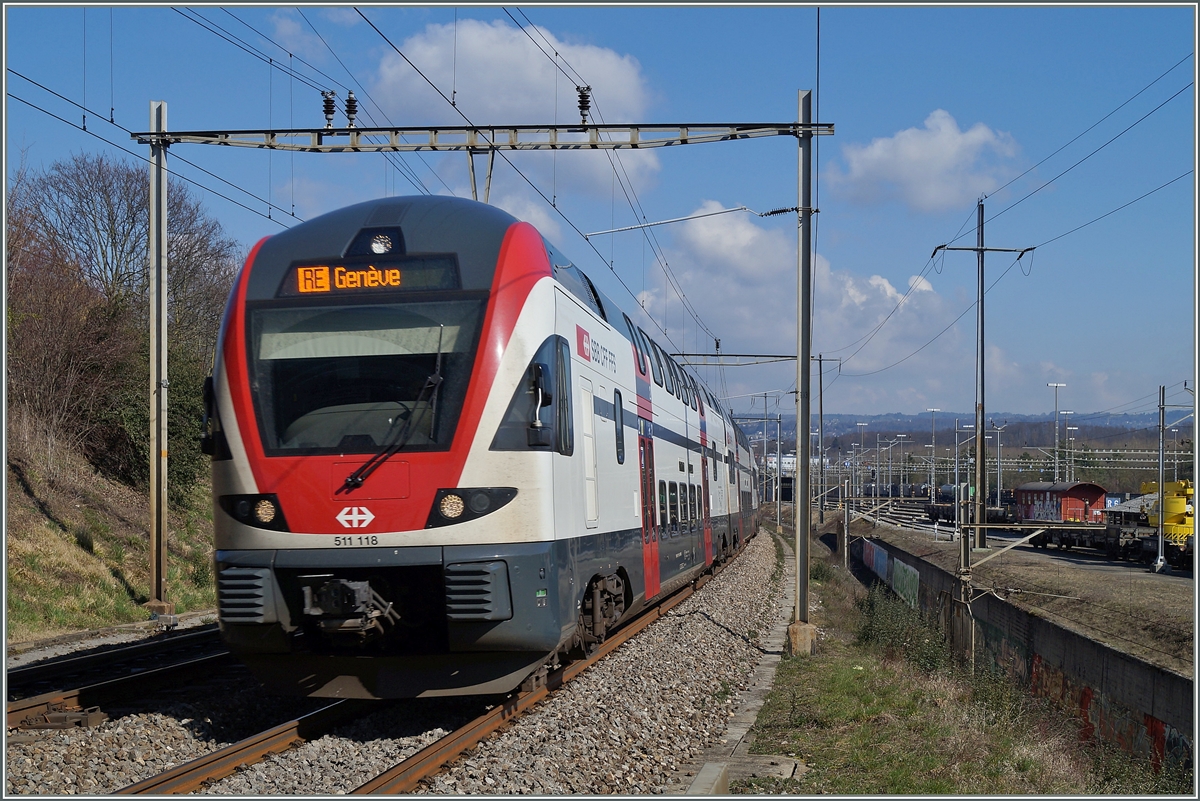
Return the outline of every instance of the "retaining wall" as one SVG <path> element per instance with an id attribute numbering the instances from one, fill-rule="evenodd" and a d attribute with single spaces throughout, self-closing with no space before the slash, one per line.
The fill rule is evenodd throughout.
<path id="1" fill-rule="evenodd" d="M 992 664 L 1032 690 L 1034 695 L 1048 698 L 1080 719 L 1081 736 L 1117 743 L 1128 752 L 1149 757 L 1159 766 L 1165 760 L 1192 764 L 1194 719 L 1193 679 L 1121 652 L 987 594 L 971 602 L 971 616 L 958 599 L 960 584 L 957 576 L 883 541 L 860 539 L 851 543 L 851 553 L 913 607 L 938 617 L 956 645 L 973 648 L 977 666 Z"/>

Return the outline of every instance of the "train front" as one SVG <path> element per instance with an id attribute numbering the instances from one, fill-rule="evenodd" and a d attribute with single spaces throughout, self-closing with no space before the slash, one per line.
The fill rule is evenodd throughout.
<path id="1" fill-rule="evenodd" d="M 334 697 L 403 697 L 509 691 L 542 662 L 563 637 L 553 577 L 548 485 L 533 467 L 519 477 L 509 464 L 489 460 L 480 418 L 513 395 L 491 400 L 499 373 L 507 383 L 519 382 L 504 355 L 524 336 L 514 328 L 534 286 L 550 272 L 544 249 L 535 229 L 492 207 L 458 199 L 418 197 L 373 201 L 333 212 L 261 241 L 246 261 L 227 306 L 208 394 L 210 425 L 204 448 L 213 456 L 215 555 L 220 625 L 224 642 L 266 685 L 277 692 Z"/>

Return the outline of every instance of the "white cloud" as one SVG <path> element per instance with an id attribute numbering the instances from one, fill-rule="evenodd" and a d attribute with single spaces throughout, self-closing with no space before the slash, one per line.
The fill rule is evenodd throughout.
<path id="1" fill-rule="evenodd" d="M 490 204 L 502 209 L 517 218 L 531 224 L 544 236 L 552 242 L 562 241 L 561 218 L 550 209 L 540 198 L 534 199 L 522 194 L 507 194 L 503 196 L 489 195 Z M 470 197 L 469 191 L 459 192 L 459 197 Z"/>
<path id="2" fill-rule="evenodd" d="M 1019 149 L 1011 134 L 995 131 L 980 122 L 963 132 L 949 112 L 939 109 L 927 116 L 923 128 L 905 129 L 888 138 L 877 138 L 867 145 L 850 144 L 841 147 L 847 170 L 832 167 L 826 176 L 834 189 L 859 202 L 877 202 L 898 199 L 919 211 L 935 211 L 963 205 L 996 188 L 1011 173 L 1005 164 L 1018 154 Z"/>
<path id="3" fill-rule="evenodd" d="M 570 123 L 579 119 L 577 90 L 531 38 L 589 80 L 592 92 L 592 120 L 616 124 L 643 118 L 650 97 L 637 59 L 606 48 L 566 41 L 544 28 L 529 29 L 530 35 L 508 23 L 459 19 L 456 30 L 454 24 L 432 24 L 397 45 L 411 63 L 392 51 L 383 55 L 378 76 L 370 93 L 396 125 L 466 125 L 463 114 L 475 125 Z M 613 171 L 606 151 L 561 151 L 553 157 L 548 153 L 508 154 L 508 158 L 536 184 L 561 192 L 608 193 Z M 657 156 L 649 151 L 623 152 L 619 158 L 638 191 L 645 189 L 660 168 Z M 528 185 L 497 157 L 493 194 L 529 193 Z M 466 162 L 456 153 L 451 164 L 460 163 L 465 185 Z"/>
<path id="4" fill-rule="evenodd" d="M 273 39 L 292 53 L 310 61 L 324 62 L 328 55 L 328 50 L 319 38 L 294 9 L 280 9 L 270 16 L 273 33 Z"/>
<path id="5" fill-rule="evenodd" d="M 358 12 L 350 8 L 338 7 L 321 9 L 321 16 L 325 19 L 335 24 L 345 27 L 351 27 L 360 23 L 362 19 Z"/>
<path id="6" fill-rule="evenodd" d="M 787 354 L 796 352 L 797 269 L 794 230 L 763 226 L 752 215 L 733 213 L 694 220 L 671 227 L 672 241 L 667 248 L 668 261 L 703 321 L 722 339 L 722 351 L 729 353 Z M 890 365 L 922 347 L 959 313 L 926 278 L 911 276 L 907 282 L 913 289 L 899 309 L 895 308 L 904 294 L 882 275 L 865 276 L 835 269 L 818 253 L 815 266 L 813 354 L 847 358 L 844 373 L 868 373 Z M 956 378 L 943 368 L 962 345 L 959 329 L 953 328 L 901 365 L 868 378 L 841 378 L 835 394 L 826 395 L 826 408 L 837 401 L 858 408 L 924 408 L 942 396 L 944 381 Z M 680 302 L 655 268 L 646 308 L 658 321 L 670 320 L 672 338 L 687 349 L 711 350 L 706 334 L 695 338 L 696 325 L 688 319 L 686 344 L 680 339 Z M 796 374 L 793 362 L 726 371 L 730 395 L 792 385 Z M 709 213 L 722 207 L 709 200 L 692 214 Z M 961 377 L 970 386 L 971 367 L 967 364 Z M 828 364 L 827 391 L 837 369 Z M 868 343 L 867 335 L 879 326 Z"/>

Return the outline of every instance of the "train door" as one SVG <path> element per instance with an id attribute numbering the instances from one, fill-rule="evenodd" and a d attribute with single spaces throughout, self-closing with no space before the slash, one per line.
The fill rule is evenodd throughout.
<path id="1" fill-rule="evenodd" d="M 643 559 L 645 581 L 645 596 L 648 601 L 659 594 L 661 587 L 659 556 L 659 529 L 656 525 L 655 508 L 656 484 L 655 480 L 653 438 L 643 433 L 643 429 L 649 426 L 648 422 L 639 418 L 639 430 L 638 443 L 642 516 Z"/>
<path id="2" fill-rule="evenodd" d="M 706 421 L 703 404 L 701 400 L 699 413 L 700 417 L 700 439 L 701 443 L 700 460 L 701 476 L 699 510 L 703 534 L 703 550 L 705 565 L 711 565 L 714 560 L 710 497 L 709 470 L 710 461 L 707 454 L 709 446 Z"/>
<path id="3" fill-rule="evenodd" d="M 598 498 L 595 435 L 595 419 L 593 386 L 590 379 L 580 375 L 579 382 L 579 398 L 583 469 L 584 467 L 585 523 L 587 529 L 597 528 L 599 505 Z"/>

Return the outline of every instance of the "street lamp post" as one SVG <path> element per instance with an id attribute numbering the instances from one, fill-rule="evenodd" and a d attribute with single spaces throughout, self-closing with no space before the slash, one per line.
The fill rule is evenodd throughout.
<path id="1" fill-rule="evenodd" d="M 865 427 L 869 424 L 865 422 L 858 422 L 855 424 L 859 427 L 860 433 L 860 452 L 859 475 L 859 497 L 864 496 L 865 483 L 863 473 L 863 463 L 865 460 Z"/>
<path id="2" fill-rule="evenodd" d="M 927 408 L 927 411 L 931 413 L 931 445 L 934 449 L 931 453 L 930 493 L 931 503 L 936 499 L 936 434 L 935 413 L 942 410 L 938 408 Z"/>
<path id="3" fill-rule="evenodd" d="M 1172 428 L 1171 430 L 1173 437 L 1173 444 L 1172 448 L 1173 452 L 1173 481 L 1178 481 L 1178 451 L 1177 436 L 1178 428 Z"/>
<path id="4" fill-rule="evenodd" d="M 1002 456 L 1001 433 L 1007 426 L 1007 420 L 1002 426 L 996 426 L 992 420 L 992 426 L 996 433 L 997 455 L 997 506 L 1002 506 Z"/>
<path id="5" fill-rule="evenodd" d="M 1067 481 L 1075 481 L 1074 448 L 1073 443 L 1077 438 L 1070 433 L 1079 430 L 1077 426 L 1066 426 L 1067 452 Z"/>
<path id="6" fill-rule="evenodd" d="M 1054 388 L 1055 402 L 1054 435 L 1054 482 L 1058 482 L 1059 478 L 1059 425 L 1058 392 L 1059 388 L 1067 387 L 1065 383 L 1053 383 L 1047 383 L 1047 387 Z"/>

